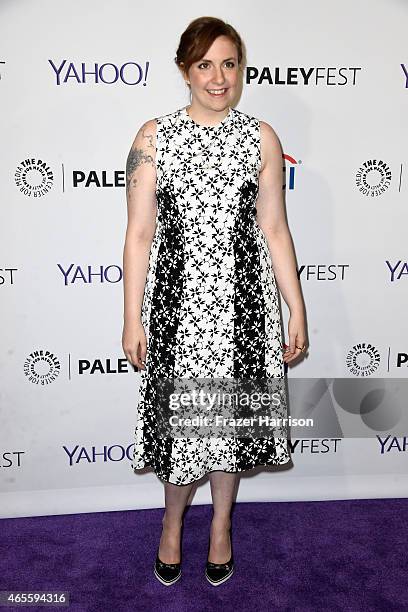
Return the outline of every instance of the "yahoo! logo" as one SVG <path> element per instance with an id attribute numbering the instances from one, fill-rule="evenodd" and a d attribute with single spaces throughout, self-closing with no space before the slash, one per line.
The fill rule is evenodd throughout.
<path id="1" fill-rule="evenodd" d="M 55 74 L 57 85 L 65 84 L 70 80 L 82 85 L 90 82 L 100 84 L 114 84 L 120 81 L 127 85 L 137 85 L 143 80 L 143 86 L 146 86 L 147 76 L 149 68 L 150 62 L 146 61 L 143 66 L 135 62 L 127 62 L 118 67 L 112 63 L 106 63 L 100 64 L 96 62 L 87 66 L 84 62 L 76 64 L 65 59 L 57 66 L 50 58 L 48 60 Z"/>
<path id="2" fill-rule="evenodd" d="M 69 465 L 72 466 L 81 462 L 89 463 L 104 462 L 119 462 L 127 459 L 132 460 L 132 449 L 134 447 L 134 443 L 133 443 L 126 447 L 117 444 L 110 446 L 105 445 L 99 450 L 94 446 L 87 448 L 84 446 L 77 445 L 73 448 L 71 450 L 65 446 L 62 446 L 69 459 Z"/>
<path id="3" fill-rule="evenodd" d="M 92 266 L 89 265 L 84 267 L 78 265 L 72 264 L 65 271 L 61 264 L 56 264 L 64 277 L 64 285 L 73 284 L 78 281 L 84 284 L 101 283 L 107 282 L 110 283 L 116 283 L 122 281 L 122 270 L 118 265 L 100 266 L 94 270 Z"/>
<path id="4" fill-rule="evenodd" d="M 283 166 L 283 170 L 285 178 L 284 181 L 283 189 L 285 189 L 287 185 L 290 190 L 293 190 L 295 186 L 295 170 L 296 166 L 302 164 L 301 160 L 297 161 L 292 157 L 286 154 L 282 155 L 284 161 L 288 161 L 291 165 L 289 168 L 289 174 L 286 173 L 286 166 L 284 162 Z"/>
<path id="5" fill-rule="evenodd" d="M 386 263 L 390 272 L 390 281 L 393 282 L 396 280 L 400 280 L 403 275 L 408 275 L 408 263 L 400 260 L 395 264 L 391 264 L 387 259 Z"/>
<path id="6" fill-rule="evenodd" d="M 408 452 L 408 437 L 406 436 L 398 437 L 389 435 L 384 439 L 377 435 L 377 439 L 381 447 L 380 454 L 388 453 L 391 451 L 404 452 Z"/>

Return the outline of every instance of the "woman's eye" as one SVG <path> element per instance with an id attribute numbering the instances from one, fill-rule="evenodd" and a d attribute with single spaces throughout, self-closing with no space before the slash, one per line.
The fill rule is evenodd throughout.
<path id="1" fill-rule="evenodd" d="M 235 65 L 233 61 L 228 61 L 225 63 L 231 67 L 234 67 Z M 202 66 L 206 66 L 210 65 L 206 62 L 204 62 L 200 64 L 199 63 L 198 68 L 202 69 L 201 68 Z"/>

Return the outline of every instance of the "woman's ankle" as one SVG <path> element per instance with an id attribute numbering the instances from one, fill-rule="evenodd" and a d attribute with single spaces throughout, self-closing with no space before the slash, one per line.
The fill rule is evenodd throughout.
<path id="1" fill-rule="evenodd" d="M 162 519 L 162 524 L 163 528 L 170 529 L 180 529 L 182 526 L 182 518 L 178 517 L 169 517 L 165 514 Z"/>
<path id="2" fill-rule="evenodd" d="M 213 529 L 220 530 L 227 529 L 227 530 L 231 529 L 231 517 L 227 517 L 223 516 L 225 517 L 213 517 L 211 524 L 211 528 Z"/>

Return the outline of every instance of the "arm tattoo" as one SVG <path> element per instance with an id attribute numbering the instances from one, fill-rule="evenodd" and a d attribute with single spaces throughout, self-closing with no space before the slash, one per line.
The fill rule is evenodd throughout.
<path id="1" fill-rule="evenodd" d="M 137 181 L 135 174 L 136 169 L 143 163 L 150 163 L 154 168 L 155 164 L 152 155 L 146 153 L 143 149 L 139 148 L 132 147 L 130 151 L 127 159 L 126 168 L 126 185 L 127 193 L 129 194 L 131 187 L 136 187 Z M 142 133 L 143 137 L 148 139 L 148 147 L 152 147 L 154 148 L 152 143 L 153 135 L 145 134 L 143 130 Z"/>
<path id="2" fill-rule="evenodd" d="M 148 146 L 153 148 L 153 135 L 149 134 L 145 134 L 143 127 L 142 128 L 142 136 L 145 138 L 147 138 L 149 143 Z"/>

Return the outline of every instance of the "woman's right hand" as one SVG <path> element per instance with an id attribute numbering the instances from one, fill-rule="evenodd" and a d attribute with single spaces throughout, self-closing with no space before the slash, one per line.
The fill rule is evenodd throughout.
<path id="1" fill-rule="evenodd" d="M 140 321 L 135 324 L 124 324 L 122 338 L 122 348 L 128 360 L 139 369 L 146 369 L 145 363 L 146 359 L 147 346 L 146 335 L 143 325 Z"/>

